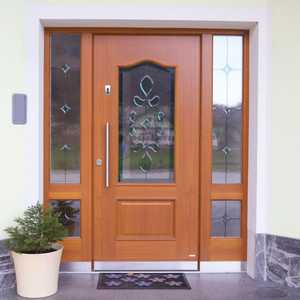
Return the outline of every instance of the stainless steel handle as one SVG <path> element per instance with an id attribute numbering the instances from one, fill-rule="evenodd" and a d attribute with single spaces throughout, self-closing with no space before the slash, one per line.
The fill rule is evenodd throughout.
<path id="1" fill-rule="evenodd" d="M 110 165 L 109 167 L 110 161 L 110 146 L 109 148 L 110 140 L 109 136 L 110 130 L 110 125 L 108 121 L 106 124 L 106 156 L 106 170 L 105 183 L 105 187 L 108 188 L 109 186 L 109 173 Z"/>

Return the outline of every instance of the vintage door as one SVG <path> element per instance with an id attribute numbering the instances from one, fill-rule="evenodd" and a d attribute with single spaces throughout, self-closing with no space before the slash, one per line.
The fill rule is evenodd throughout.
<path id="1" fill-rule="evenodd" d="M 200 67 L 200 38 L 195 36 L 96 36 L 94 38 L 93 66 L 94 106 L 93 113 L 94 135 L 94 181 L 93 185 L 94 203 L 93 251 L 96 268 L 122 268 L 122 263 L 136 262 L 168 262 L 167 269 L 176 269 L 180 264 L 185 268 L 192 269 L 197 267 L 199 248 L 199 165 Z"/>

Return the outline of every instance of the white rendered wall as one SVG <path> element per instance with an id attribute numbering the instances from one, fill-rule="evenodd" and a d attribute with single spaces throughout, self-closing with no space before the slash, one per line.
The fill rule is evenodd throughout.
<path id="1" fill-rule="evenodd" d="M 300 195 L 299 193 L 300 181 L 300 99 L 299 93 L 300 85 L 300 1 L 291 0 L 283 1 L 276 0 L 273 9 L 273 16 L 272 25 L 273 29 L 272 48 L 272 100 L 271 111 L 272 133 L 271 137 L 272 149 L 272 176 L 271 201 L 267 208 L 268 224 L 267 231 L 273 234 L 300 239 Z"/>
<path id="2" fill-rule="evenodd" d="M 25 65 L 26 60 L 25 41 L 24 20 L 25 18 L 23 2 L 9 1 L 4 5 L 0 3 L 0 25 L 1 31 L 0 54 L 0 134 L 1 140 L 0 145 L 0 202 L 1 206 L 0 211 L 0 239 L 5 236 L 3 229 L 12 223 L 12 220 L 22 212 L 26 206 L 27 196 L 28 191 L 25 182 L 26 175 L 33 176 L 32 170 L 26 170 L 26 160 L 34 161 L 26 151 L 25 146 L 28 141 L 26 141 L 26 135 L 28 131 L 28 127 L 19 125 L 14 127 L 11 122 L 11 94 L 17 92 L 21 93 L 26 91 L 26 87 L 25 78 L 26 74 Z"/>

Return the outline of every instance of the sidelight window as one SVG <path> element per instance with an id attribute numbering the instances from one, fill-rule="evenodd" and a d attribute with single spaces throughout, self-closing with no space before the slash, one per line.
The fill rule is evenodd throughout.
<path id="1" fill-rule="evenodd" d="M 51 36 L 51 125 L 51 159 L 50 182 L 54 184 L 61 184 L 80 183 L 80 34 L 53 33 Z"/>
<path id="2" fill-rule="evenodd" d="M 243 74 L 243 38 L 240 36 L 214 36 L 213 45 L 214 43 L 213 60 L 213 121 L 212 144 L 213 151 L 212 172 L 212 182 L 216 184 L 241 183 L 241 150 L 242 110 L 242 92 L 243 86 L 242 82 Z"/>

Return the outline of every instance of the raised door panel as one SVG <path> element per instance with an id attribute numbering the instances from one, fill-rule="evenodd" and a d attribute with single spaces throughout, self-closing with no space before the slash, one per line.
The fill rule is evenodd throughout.
<path id="1" fill-rule="evenodd" d="M 143 200 L 118 200 L 117 209 L 117 233 L 116 240 L 143 240 L 147 241 L 152 240 L 175 240 L 175 205 L 173 200 L 153 200 L 145 199 Z"/>

